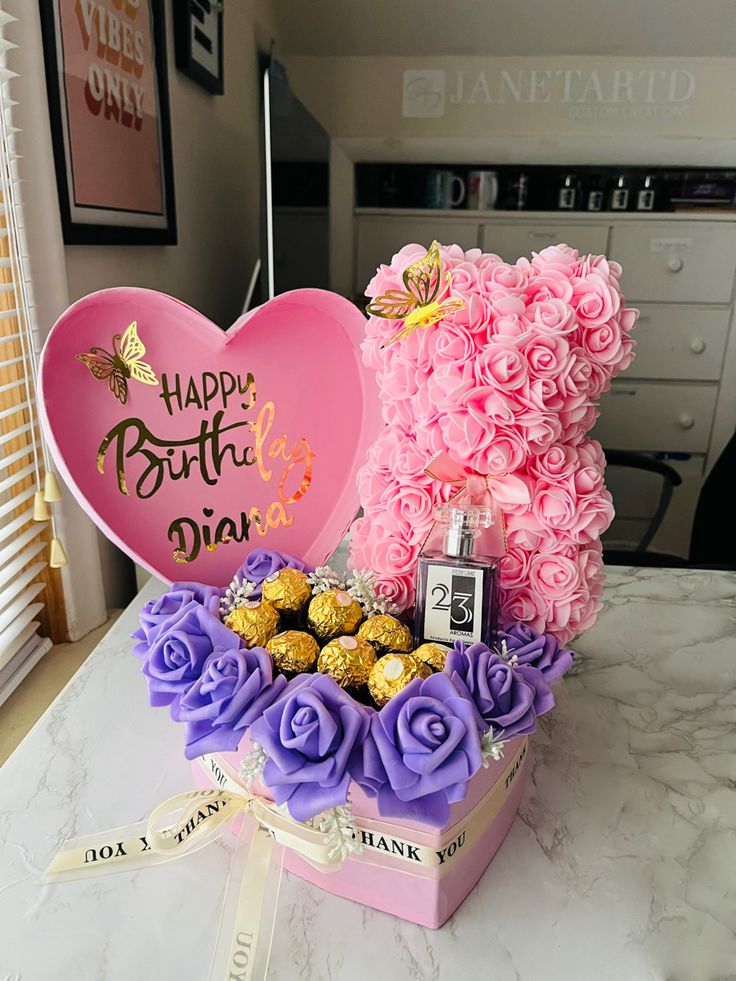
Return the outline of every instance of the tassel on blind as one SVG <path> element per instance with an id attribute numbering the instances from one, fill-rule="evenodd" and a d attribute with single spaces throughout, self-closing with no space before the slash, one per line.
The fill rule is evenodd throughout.
<path id="1" fill-rule="evenodd" d="M 51 513 L 44 497 L 44 492 L 40 490 L 37 490 L 34 495 L 33 520 L 40 522 L 50 520 Z"/>
<path id="2" fill-rule="evenodd" d="M 51 568 L 59 568 L 67 564 L 67 557 L 61 541 L 57 538 L 52 538 L 50 545 L 50 555 L 49 564 Z"/>
<path id="3" fill-rule="evenodd" d="M 54 471 L 49 471 L 45 474 L 44 495 L 44 500 L 48 503 L 54 503 L 62 500 L 62 494 Z"/>

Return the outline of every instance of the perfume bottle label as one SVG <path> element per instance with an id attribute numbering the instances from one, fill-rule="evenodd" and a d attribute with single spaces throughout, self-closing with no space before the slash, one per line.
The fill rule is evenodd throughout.
<path id="1" fill-rule="evenodd" d="M 430 564 L 427 570 L 427 594 L 424 619 L 424 639 L 428 641 L 451 642 L 458 640 L 469 642 L 481 641 L 482 635 L 483 597 L 483 570 Z"/>
<path id="2" fill-rule="evenodd" d="M 603 192 L 599 190 L 591 190 L 588 195 L 588 199 L 587 210 L 592 211 L 601 211 L 603 204 Z"/>
<path id="3" fill-rule="evenodd" d="M 626 210 L 628 205 L 628 199 L 629 193 L 628 189 L 617 188 L 612 192 L 611 203 L 611 210 Z"/>
<path id="4" fill-rule="evenodd" d="M 575 194 L 576 196 L 575 188 L 563 188 L 559 189 L 558 206 L 561 209 L 573 209 L 575 205 Z"/>

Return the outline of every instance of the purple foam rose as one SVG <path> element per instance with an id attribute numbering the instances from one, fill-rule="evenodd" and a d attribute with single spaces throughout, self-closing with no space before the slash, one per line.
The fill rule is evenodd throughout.
<path id="1" fill-rule="evenodd" d="M 219 589 L 207 585 L 191 582 L 178 582 L 173 584 L 169 590 L 157 599 L 148 601 L 139 613 L 140 628 L 131 635 L 137 642 L 132 651 L 136 657 L 144 658 L 165 622 L 180 613 L 189 603 L 195 602 L 205 606 L 213 615 L 218 615 L 220 598 L 222 594 Z"/>
<path id="2" fill-rule="evenodd" d="M 277 804 L 286 802 L 291 816 L 300 821 L 305 821 L 325 809 L 345 804 L 353 766 L 357 764 L 360 747 L 368 731 L 371 711 L 358 703 L 328 676 L 320 674 L 302 674 L 290 681 L 281 695 L 250 727 L 250 738 L 262 747 L 267 757 L 264 769 L 264 782 L 272 789 Z"/>
<path id="3" fill-rule="evenodd" d="M 178 721 L 180 699 L 193 683 L 199 679 L 205 663 L 216 648 L 230 649 L 243 647 L 241 639 L 221 623 L 218 618 L 196 601 L 192 601 L 163 624 L 143 661 L 142 671 L 147 680 L 151 707 L 170 705 L 172 717 Z"/>
<path id="4" fill-rule="evenodd" d="M 467 646 L 460 640 L 448 654 L 444 670 L 459 689 L 467 692 L 475 707 L 479 726 L 484 732 L 491 727 L 494 737 L 508 739 L 514 736 L 533 733 L 536 729 L 536 717 L 550 710 L 554 705 L 554 697 L 540 670 L 529 665 L 513 666 L 480 642 Z"/>
<path id="5" fill-rule="evenodd" d="M 499 632 L 498 639 L 505 642 L 509 656 L 516 655 L 519 664 L 527 664 L 539 669 L 548 683 L 552 683 L 569 670 L 573 664 L 574 652 L 560 647 L 558 640 L 552 634 L 538 634 L 527 624 L 519 622 L 508 625 Z"/>
<path id="6" fill-rule="evenodd" d="M 286 567 L 306 572 L 312 572 L 313 568 L 301 560 L 278 550 L 272 550 L 257 548 L 251 551 L 242 565 L 236 573 L 237 577 L 255 583 L 257 588 L 252 594 L 252 598 L 259 598 L 261 594 L 260 585 L 267 577 Z"/>
<path id="7" fill-rule="evenodd" d="M 281 692 L 287 683 L 284 675 L 278 675 L 274 680 L 272 659 L 266 650 L 260 647 L 249 649 L 231 647 L 227 649 L 217 646 L 206 661 L 200 678 L 194 682 L 181 699 L 178 718 L 186 724 L 185 756 L 189 760 L 206 753 L 236 750 L 246 727 L 256 720 Z"/>
<path id="8" fill-rule="evenodd" d="M 416 679 L 398 693 L 372 718 L 370 737 L 363 745 L 361 772 L 355 774 L 357 782 L 371 795 L 377 795 L 379 810 L 383 816 L 407 817 L 439 827 L 445 826 L 449 820 L 451 804 L 465 799 L 468 782 L 482 764 L 479 732 L 474 706 L 468 697 L 454 686 L 448 675 L 439 673 L 425 680 Z"/>

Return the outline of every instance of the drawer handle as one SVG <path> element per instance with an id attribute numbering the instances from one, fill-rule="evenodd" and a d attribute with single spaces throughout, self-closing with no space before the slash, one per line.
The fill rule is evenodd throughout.
<path id="1" fill-rule="evenodd" d="M 640 312 L 637 323 L 640 324 L 647 323 L 651 323 L 651 315 L 642 315 Z"/>
<path id="2" fill-rule="evenodd" d="M 669 270 L 673 273 L 679 273 L 683 269 L 684 265 L 684 261 L 681 257 L 677 256 L 671 256 L 668 260 L 667 266 Z"/>
<path id="3" fill-rule="evenodd" d="M 528 232 L 528 239 L 558 239 L 559 237 L 558 232 L 554 230 L 550 230 L 548 231 L 532 231 Z"/>
<path id="4" fill-rule="evenodd" d="M 688 430 L 693 428 L 695 424 L 695 420 L 691 414 L 685 413 L 681 413 L 678 418 L 678 421 L 681 428 L 685 430 Z"/>
<path id="5" fill-rule="evenodd" d="M 705 341 L 700 338 L 693 338 L 690 343 L 690 348 L 691 352 L 697 355 L 701 354 L 705 351 L 707 346 Z"/>

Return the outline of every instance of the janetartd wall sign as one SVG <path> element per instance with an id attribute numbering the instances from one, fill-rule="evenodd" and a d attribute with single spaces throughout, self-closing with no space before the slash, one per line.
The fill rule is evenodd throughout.
<path id="1" fill-rule="evenodd" d="M 355 472 L 382 426 L 375 383 L 361 364 L 359 347 L 365 324 L 362 314 L 344 298 L 321 290 L 300 290 L 284 294 L 240 319 L 226 334 L 185 304 L 153 291 L 123 287 L 94 294 L 75 303 L 52 328 L 41 359 L 42 420 L 63 477 L 100 528 L 129 555 L 166 580 L 189 579 L 215 584 L 229 582 L 249 547 L 283 548 L 313 564 L 322 563 L 338 544 L 358 508 Z"/>
<path id="2" fill-rule="evenodd" d="M 47 82 L 61 214 L 65 241 L 74 244 L 176 244 L 176 237 L 163 8 L 161 0 L 40 0 Z"/>
<path id="3" fill-rule="evenodd" d="M 671 163 L 672 137 L 688 140 L 731 140 L 736 129 L 736 103 L 723 95 L 736 89 L 736 61 L 725 58 L 596 57 L 571 55 L 539 57 L 366 57 L 352 56 L 321 58 L 294 55 L 286 61 L 291 85 L 336 140 L 380 138 L 382 150 L 386 140 L 482 140 L 590 138 L 624 138 L 638 145 L 641 139 L 666 138 L 665 162 Z M 331 77 L 331 87 L 319 86 L 326 73 Z"/>

